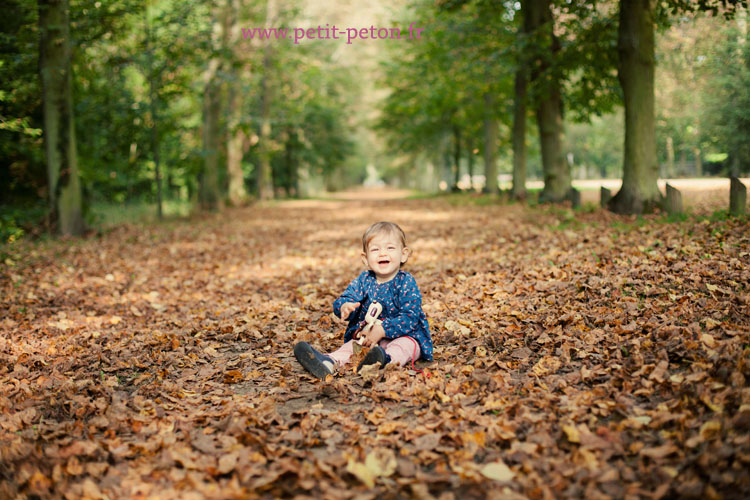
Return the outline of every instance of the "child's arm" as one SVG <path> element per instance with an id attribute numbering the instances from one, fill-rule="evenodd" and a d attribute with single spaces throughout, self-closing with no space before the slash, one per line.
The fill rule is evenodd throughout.
<path id="1" fill-rule="evenodd" d="M 333 306 L 333 312 L 337 317 L 342 318 L 342 306 L 347 303 L 361 303 L 364 298 L 364 289 L 362 285 L 362 281 L 363 273 L 352 281 L 347 287 L 340 297 L 335 300 Z M 348 312 L 347 316 L 352 312 L 349 307 L 344 307 L 344 313 Z"/>

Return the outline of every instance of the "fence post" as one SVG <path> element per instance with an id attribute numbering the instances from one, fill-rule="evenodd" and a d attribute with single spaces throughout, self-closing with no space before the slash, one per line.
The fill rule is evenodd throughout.
<path id="1" fill-rule="evenodd" d="M 736 177 L 730 177 L 730 205 L 729 210 L 731 215 L 737 215 L 744 214 L 747 200 L 747 187 Z"/>
<path id="2" fill-rule="evenodd" d="M 611 191 L 607 188 L 603 186 L 600 189 L 600 205 L 602 208 L 606 208 L 609 201 L 612 197 L 612 195 Z"/>
<path id="3" fill-rule="evenodd" d="M 566 198 L 571 201 L 572 208 L 576 208 L 580 207 L 581 203 L 581 192 L 572 187 L 568 190 Z"/>
<path id="4" fill-rule="evenodd" d="M 677 214 L 682 213 L 683 209 L 682 204 L 682 199 L 680 191 L 675 188 L 669 184 L 666 184 L 666 192 L 665 209 L 668 214 Z"/>

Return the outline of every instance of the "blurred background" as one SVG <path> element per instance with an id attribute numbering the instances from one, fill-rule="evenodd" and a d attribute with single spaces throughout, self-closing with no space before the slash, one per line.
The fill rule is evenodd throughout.
<path id="1" fill-rule="evenodd" d="M 545 146 L 571 181 L 624 178 L 625 102 L 617 66 L 622 68 L 620 2 L 437 0 L 398 1 L 226 0 L 184 2 L 179 0 L 44 1 L 6 0 L 0 20 L 0 221 L 3 241 L 50 230 L 72 233 L 144 217 L 170 217 L 273 198 L 318 197 L 355 186 L 391 186 L 424 192 L 512 190 L 516 196 L 548 188 L 557 176 L 543 163 Z M 747 11 L 740 2 L 666 2 L 646 13 L 654 40 L 653 135 L 659 179 L 739 176 L 750 171 L 750 49 Z M 327 27 L 401 29 L 402 39 L 305 39 L 296 44 L 270 31 L 248 37 L 249 30 Z M 420 39 L 406 39 L 410 24 L 423 29 Z M 548 123 L 560 145 L 544 141 Z M 559 189 L 549 191 L 551 201 L 561 198 Z"/>

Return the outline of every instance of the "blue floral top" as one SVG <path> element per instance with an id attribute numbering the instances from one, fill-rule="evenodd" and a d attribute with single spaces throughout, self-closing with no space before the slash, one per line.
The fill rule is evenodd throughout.
<path id="1" fill-rule="evenodd" d="M 343 293 L 332 305 L 335 316 L 341 317 L 341 306 L 347 302 L 360 302 L 360 307 L 350 315 L 344 341 L 350 341 L 358 325 L 365 317 L 370 304 L 376 300 L 384 307 L 379 317 L 382 321 L 386 339 L 393 339 L 405 336 L 413 338 L 420 346 L 422 359 L 433 361 L 433 347 L 428 322 L 422 308 L 422 297 L 415 280 L 410 273 L 400 270 L 394 278 L 384 283 L 378 283 L 373 271 L 368 270 L 363 272 L 351 282 Z"/>

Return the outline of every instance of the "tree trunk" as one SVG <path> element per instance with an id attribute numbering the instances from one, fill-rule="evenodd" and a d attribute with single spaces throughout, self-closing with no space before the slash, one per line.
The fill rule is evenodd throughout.
<path id="1" fill-rule="evenodd" d="M 618 77 L 623 90 L 625 115 L 625 132 L 622 188 L 609 203 L 610 210 L 619 213 L 637 214 L 651 211 L 661 202 L 661 195 L 657 187 L 658 171 L 655 142 L 654 88 L 655 55 L 654 50 L 654 25 L 653 0 L 620 0 L 618 39 Z"/>
<path id="2" fill-rule="evenodd" d="M 493 93 L 488 92 L 484 94 L 485 105 L 484 128 L 485 133 L 484 148 L 485 178 L 485 192 L 495 195 L 499 193 L 497 177 L 497 167 L 496 162 L 498 129 L 498 123 L 495 114 L 495 102 Z"/>
<path id="3" fill-rule="evenodd" d="M 224 27 L 221 21 L 224 13 L 221 5 L 215 5 L 212 35 L 214 53 L 208 63 L 204 76 L 203 129 L 204 168 L 202 173 L 200 194 L 201 206 L 204 210 L 217 210 L 221 208 L 221 198 L 218 179 L 220 138 L 221 96 L 221 84 L 219 73 L 222 65 L 219 53 Z"/>
<path id="4" fill-rule="evenodd" d="M 286 130 L 286 137 L 284 153 L 284 162 L 286 173 L 285 189 L 288 197 L 299 197 L 299 179 L 296 153 L 297 137 L 296 131 L 293 126 L 288 126 Z"/>
<path id="5" fill-rule="evenodd" d="M 467 138 L 467 151 L 468 155 L 467 160 L 467 166 L 469 178 L 469 189 L 472 190 L 474 189 L 474 185 L 473 181 L 474 175 L 474 159 L 473 140 L 471 134 Z"/>
<path id="6" fill-rule="evenodd" d="M 236 64 L 240 69 L 233 72 L 233 78 L 229 86 L 229 94 L 227 104 L 228 109 L 227 138 L 226 146 L 227 152 L 228 195 L 229 203 L 233 206 L 240 206 L 246 201 L 247 195 L 244 180 L 244 173 L 242 168 L 243 148 L 245 133 L 241 123 L 244 115 L 244 99 L 242 83 L 248 77 L 243 57 L 243 53 L 246 48 L 241 42 L 241 27 L 237 20 L 240 15 L 241 0 L 228 0 L 229 14 L 229 47 L 225 47 L 232 52 Z"/>
<path id="7" fill-rule="evenodd" d="M 50 226 L 62 235 L 81 235 L 85 229 L 82 210 L 82 194 L 77 163 L 76 145 L 72 97 L 71 50 L 69 19 L 69 5 L 67 0 L 40 0 L 38 4 L 39 12 L 40 44 L 40 60 L 39 64 L 42 93 L 44 120 L 44 143 L 47 166 L 49 196 Z"/>
<path id="8" fill-rule="evenodd" d="M 271 150 L 270 146 L 271 134 L 270 106 L 272 89 L 270 83 L 272 68 L 272 48 L 270 39 L 266 39 L 264 44 L 263 51 L 263 74 L 261 84 L 260 131 L 259 138 L 258 151 L 259 162 L 257 174 L 258 196 L 261 200 L 270 199 L 274 197 L 273 177 L 271 165 Z M 276 0 L 268 0 L 267 4 L 265 28 L 270 29 L 274 25 L 277 15 L 277 7 Z"/>
<path id="9" fill-rule="evenodd" d="M 694 147 L 693 151 L 695 159 L 695 177 L 703 177 L 703 172 L 701 152 L 700 148 Z"/>
<path id="10" fill-rule="evenodd" d="M 519 61 L 518 68 L 515 75 L 514 96 L 514 112 L 512 137 L 513 157 L 513 177 L 512 196 L 516 199 L 526 199 L 526 146 L 525 142 L 526 134 L 526 95 L 527 91 L 526 84 L 526 75 L 523 61 Z"/>
<path id="11" fill-rule="evenodd" d="M 666 140 L 666 146 L 667 162 L 666 167 L 664 173 L 664 178 L 671 178 L 674 174 L 674 146 L 673 139 L 670 135 Z"/>
<path id="12" fill-rule="evenodd" d="M 163 219 L 162 194 L 162 188 L 160 167 L 159 146 L 158 132 L 157 125 L 158 121 L 157 110 L 158 105 L 157 98 L 158 92 L 156 88 L 155 78 L 153 66 L 153 45 L 151 37 L 151 9 L 150 4 L 146 6 L 146 30 L 148 71 L 149 93 L 149 100 L 151 119 L 150 141 L 155 170 L 155 179 L 157 191 L 157 214 L 159 220 Z"/>
<path id="13" fill-rule="evenodd" d="M 455 140 L 454 148 L 454 164 L 455 168 L 454 175 L 454 190 L 459 191 L 460 173 L 460 163 L 462 150 L 461 149 L 462 145 L 461 130 L 459 126 L 454 126 L 454 142 Z"/>
<path id="14" fill-rule="evenodd" d="M 564 200 L 571 186 L 570 168 L 563 152 L 563 131 L 562 102 L 560 78 L 555 70 L 551 70 L 552 64 L 549 59 L 556 56 L 560 49 L 560 44 L 553 32 L 553 19 L 549 0 L 533 0 L 528 11 L 530 18 L 530 25 L 537 34 L 537 39 L 541 41 L 533 76 L 534 84 L 539 90 L 535 110 L 540 139 L 544 177 L 544 187 L 540 197 L 540 202 L 558 202 Z"/>

